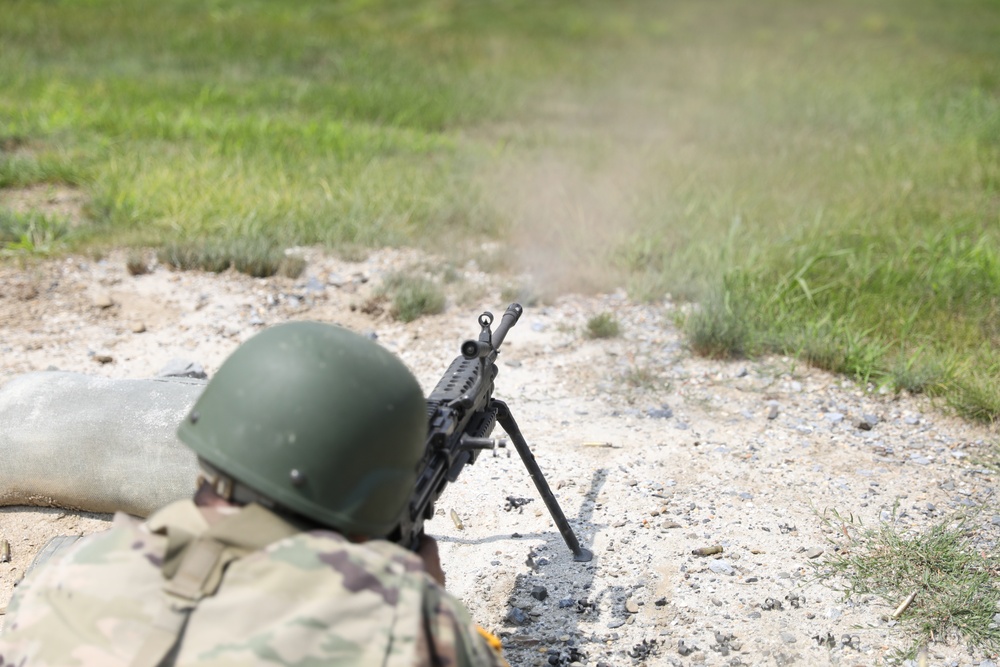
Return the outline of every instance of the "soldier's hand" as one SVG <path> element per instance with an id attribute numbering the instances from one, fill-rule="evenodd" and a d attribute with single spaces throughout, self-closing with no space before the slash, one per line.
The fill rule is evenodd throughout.
<path id="1" fill-rule="evenodd" d="M 436 540 L 428 535 L 423 534 L 417 552 L 418 556 L 422 559 L 425 570 L 433 580 L 443 587 L 445 586 L 445 576 L 440 561 Z"/>

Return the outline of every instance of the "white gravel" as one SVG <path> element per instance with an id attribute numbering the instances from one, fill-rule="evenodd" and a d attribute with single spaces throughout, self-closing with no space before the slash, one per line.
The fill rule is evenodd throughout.
<path id="1" fill-rule="evenodd" d="M 894 607 L 869 598 L 846 600 L 834 588 L 815 582 L 814 570 L 842 536 L 823 519 L 835 511 L 872 525 L 894 520 L 902 530 L 918 529 L 960 510 L 979 508 L 977 531 L 984 548 L 995 548 L 999 535 L 993 473 L 975 462 L 998 440 L 995 431 L 946 415 L 924 398 L 887 395 L 781 357 L 722 363 L 691 356 L 674 323 L 678 308 L 670 303 L 636 304 L 620 293 L 594 296 L 567 295 L 547 305 L 530 305 L 503 345 L 495 395 L 507 402 L 582 543 L 595 554 L 591 563 L 575 563 L 515 452 L 486 453 L 446 491 L 428 531 L 439 536 L 449 589 L 464 600 L 478 622 L 502 635 L 512 665 L 582 664 L 587 665 L 875 665 L 910 643 L 907 625 L 882 620 Z M 196 361 L 211 374 L 234 348 L 261 327 L 290 319 L 317 319 L 377 334 L 379 341 L 400 355 L 429 391 L 465 340 L 477 334 L 476 316 L 484 309 L 503 312 L 502 290 L 515 280 L 481 273 L 473 264 L 459 268 L 446 313 L 404 325 L 367 306 L 382 274 L 435 262 L 411 250 L 384 250 L 353 264 L 307 249 L 308 270 L 300 280 L 172 272 L 160 266 L 147 275 L 129 276 L 120 253 L 99 261 L 78 257 L 0 269 L 0 384 L 24 372 L 53 367 L 111 377 L 150 377 L 174 358 Z M 37 551 L 53 535 L 93 532 L 106 526 L 106 517 L 56 509 L 0 508 L 0 536 L 10 542 L 13 562 L 0 565 L 0 607 Z M 958 638 L 945 637 L 928 648 L 930 665 L 988 665 L 987 656 L 970 652 Z M 623 325 L 620 338 L 590 341 L 584 334 L 588 317 L 611 311 Z M 722 552 L 700 557 L 692 551 L 718 545 Z M 862 419 L 877 421 L 869 431 L 857 427 Z"/>

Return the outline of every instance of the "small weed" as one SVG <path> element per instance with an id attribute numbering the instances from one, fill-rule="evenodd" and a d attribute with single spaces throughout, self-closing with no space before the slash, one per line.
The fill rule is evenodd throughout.
<path id="1" fill-rule="evenodd" d="M 292 254 L 284 257 L 279 266 L 278 273 L 284 276 L 295 279 L 302 275 L 307 265 L 306 259 L 300 255 Z"/>
<path id="2" fill-rule="evenodd" d="M 881 523 L 878 528 L 867 528 L 853 518 L 845 519 L 834 512 L 834 520 L 827 519 L 848 542 L 846 546 L 817 566 L 821 581 L 837 577 L 836 587 L 847 597 L 872 594 L 882 599 L 890 609 L 896 610 L 902 601 L 915 592 L 913 600 L 899 616 L 900 622 L 915 633 L 915 639 L 907 655 L 911 658 L 926 643 L 959 634 L 972 645 L 991 651 L 1000 650 L 1000 631 L 992 621 L 1000 599 L 1000 558 L 988 549 L 983 549 L 974 542 L 975 528 L 970 517 L 954 517 L 939 523 L 922 532 L 907 532 L 892 523 Z"/>
<path id="3" fill-rule="evenodd" d="M 160 262 L 178 270 L 202 270 L 219 273 L 228 269 L 231 264 L 231 259 L 223 253 L 217 244 L 200 245 L 177 243 L 170 243 L 159 249 L 157 255 Z"/>
<path id="4" fill-rule="evenodd" d="M 277 274 L 284 257 L 283 252 L 265 241 L 259 240 L 237 242 L 227 250 L 234 268 L 239 272 L 255 277 L 267 277 Z"/>
<path id="5" fill-rule="evenodd" d="M 685 319 L 684 328 L 694 350 L 701 355 L 713 358 L 729 358 L 742 356 L 748 352 L 750 335 L 744 308 L 736 304 L 731 298 L 732 292 L 727 288 L 710 295 L 699 309 L 693 310 Z"/>
<path id="6" fill-rule="evenodd" d="M 1000 412 L 1000 390 L 997 386 L 995 378 L 997 373 L 996 369 L 983 370 L 969 374 L 961 380 L 954 383 L 954 391 L 949 394 L 948 402 L 958 413 L 967 418 L 982 422 L 995 423 Z"/>
<path id="7" fill-rule="evenodd" d="M 387 276 L 379 291 L 391 300 L 391 314 L 397 319 L 404 322 L 411 322 L 424 315 L 431 314 L 437 314 L 443 312 L 446 304 L 446 298 L 440 287 L 433 281 L 425 277 L 409 275 L 404 273 L 395 273 Z"/>
<path id="8" fill-rule="evenodd" d="M 637 389 L 646 390 L 651 390 L 657 388 L 660 383 L 660 378 L 655 372 L 644 366 L 632 366 L 623 374 L 622 379 L 626 385 Z"/>
<path id="9" fill-rule="evenodd" d="M 0 208 L 0 250 L 7 255 L 15 254 L 43 255 L 50 254 L 67 235 L 70 227 L 68 221 L 34 212 L 22 214 Z"/>
<path id="10" fill-rule="evenodd" d="M 463 275 L 460 269 L 458 269 L 453 263 L 447 263 L 442 269 L 441 275 L 443 281 L 447 284 L 452 284 L 460 282 L 463 280 Z"/>
<path id="11" fill-rule="evenodd" d="M 592 317 L 587 321 L 586 332 L 588 337 L 594 339 L 605 339 L 618 337 L 621 332 L 621 328 L 620 324 L 613 314 L 605 312 Z"/>
<path id="12" fill-rule="evenodd" d="M 890 371 L 890 376 L 893 386 L 897 391 L 904 390 L 913 394 L 926 393 L 934 394 L 935 390 L 943 386 L 950 373 L 938 359 L 925 359 L 915 354 L 907 356 L 900 354 Z"/>
<path id="13" fill-rule="evenodd" d="M 142 275 L 149 273 L 149 265 L 145 253 L 141 250 L 133 249 L 128 252 L 126 259 L 126 268 L 128 273 L 133 276 Z"/>
<path id="14" fill-rule="evenodd" d="M 360 244 L 352 243 L 345 243 L 336 247 L 334 250 L 337 257 L 344 261 L 354 263 L 360 263 L 365 261 L 370 254 L 370 249 Z"/>

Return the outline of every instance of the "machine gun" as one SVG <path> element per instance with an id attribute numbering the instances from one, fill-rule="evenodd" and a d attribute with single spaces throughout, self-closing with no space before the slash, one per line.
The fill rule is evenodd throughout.
<path id="1" fill-rule="evenodd" d="M 455 481 L 465 466 L 473 464 L 481 451 L 506 446 L 506 440 L 489 438 L 498 422 L 512 441 L 565 541 L 576 561 L 585 562 L 592 560 L 592 553 L 580 545 L 506 404 L 493 398 L 494 382 L 499 370 L 496 361 L 499 349 L 508 331 L 517 322 L 524 309 L 515 302 L 508 307 L 495 331 L 491 332 L 494 316 L 489 312 L 483 312 L 478 319 L 481 331 L 477 340 L 468 340 L 460 346 L 461 355 L 455 358 L 426 401 L 429 423 L 425 450 L 408 508 L 397 529 L 390 538 L 411 550 L 417 550 L 423 530 L 423 522 L 433 517 L 435 503 L 448 484 Z"/>

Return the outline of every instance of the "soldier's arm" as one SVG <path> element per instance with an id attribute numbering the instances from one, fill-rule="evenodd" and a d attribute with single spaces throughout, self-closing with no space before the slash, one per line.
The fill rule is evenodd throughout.
<path id="1" fill-rule="evenodd" d="M 425 570 L 429 576 L 443 588 L 447 585 L 440 559 L 436 540 L 428 535 L 424 534 L 420 538 L 420 542 L 417 554 L 421 559 Z"/>
<path id="2" fill-rule="evenodd" d="M 499 640 L 475 624 L 462 603 L 437 586 L 428 586 L 424 608 L 426 635 L 427 664 L 450 664 L 462 667 L 510 667 L 502 655 Z"/>

